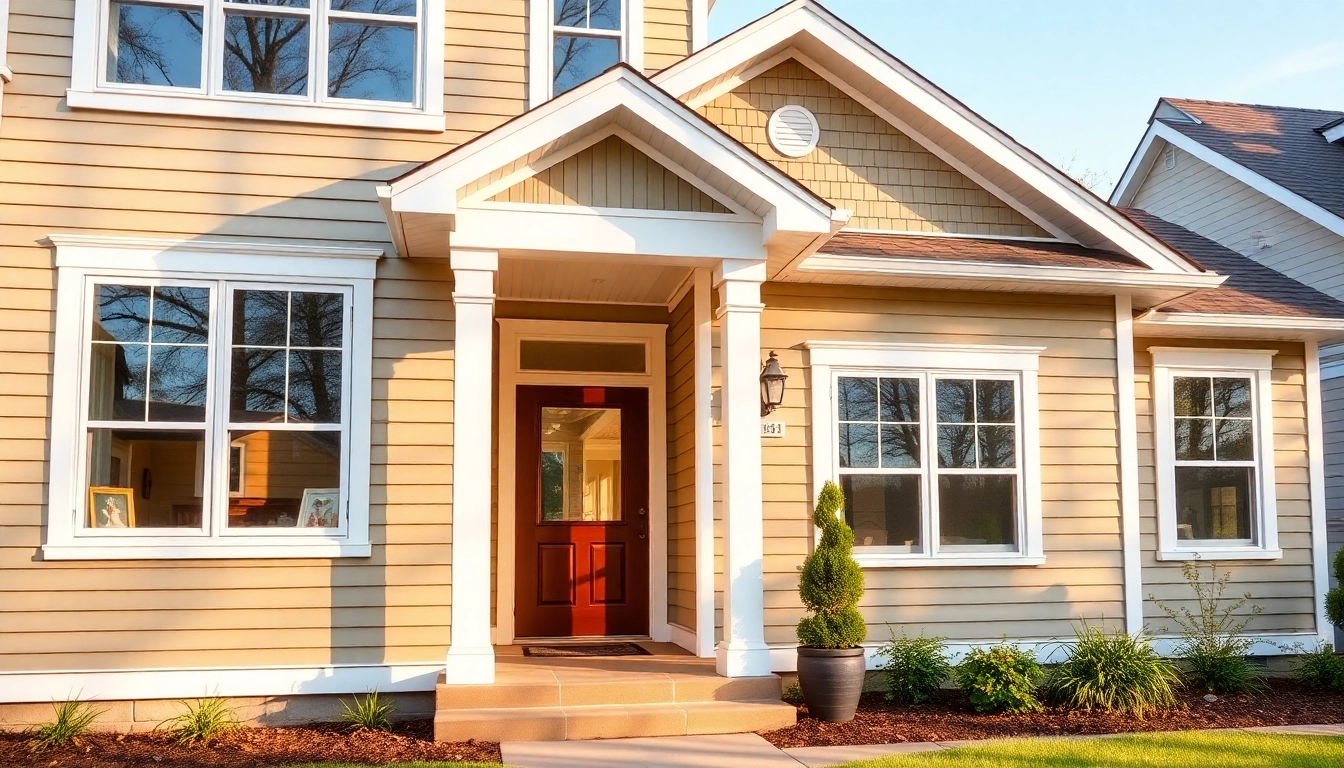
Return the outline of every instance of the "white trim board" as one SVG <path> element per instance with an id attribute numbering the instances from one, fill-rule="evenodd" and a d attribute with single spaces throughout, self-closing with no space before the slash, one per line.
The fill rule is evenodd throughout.
<path id="1" fill-rule="evenodd" d="M 1306 410 L 1308 435 L 1309 485 L 1313 578 L 1316 627 L 1320 642 L 1333 642 L 1335 633 L 1325 614 L 1325 599 L 1330 577 L 1325 469 L 1326 461 L 1319 345 L 1314 341 L 1304 343 L 1306 363 Z"/>
<path id="2" fill-rule="evenodd" d="M 43 703 L 74 698 L 101 701 L 164 699 L 189 699 L 214 696 L 240 697 L 316 694 L 354 694 L 376 689 L 381 693 L 433 691 L 444 666 L 441 662 L 409 662 L 405 663 L 165 668 L 98 670 L 19 671 L 0 672 L 0 703 Z"/>
<path id="3" fill-rule="evenodd" d="M 1115 297 L 1119 465 L 1125 627 L 1127 632 L 1134 633 L 1143 628 L 1143 599 L 1141 553 L 1140 467 L 1139 463 L 1134 350 L 1134 326 L 1131 297 L 1126 294 Z"/>

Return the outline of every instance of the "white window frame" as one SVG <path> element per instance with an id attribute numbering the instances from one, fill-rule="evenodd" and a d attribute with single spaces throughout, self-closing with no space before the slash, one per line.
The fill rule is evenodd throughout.
<path id="1" fill-rule="evenodd" d="M 52 402 L 81 404 L 52 410 L 48 524 L 42 549 L 45 560 L 88 560 L 369 557 L 371 550 L 368 528 L 372 342 L 372 294 L 379 249 L 282 244 L 278 245 L 214 241 L 178 241 L 75 235 L 51 235 L 46 242 L 55 247 L 57 274 L 56 323 Z M 212 281 L 211 385 L 206 424 L 192 425 L 207 430 L 206 459 L 218 445 L 230 444 L 218 432 L 228 429 L 228 406 L 214 403 L 229 355 L 218 353 L 219 344 L 230 349 L 228 289 L 242 286 L 291 291 L 297 288 L 338 290 L 347 294 L 343 372 L 348 382 L 342 432 L 345 523 L 341 529 L 316 530 L 226 529 L 222 515 L 216 513 L 199 528 L 181 531 L 160 529 L 91 532 L 83 525 L 87 370 L 87 328 L 90 322 L 89 292 L 93 283 L 170 283 Z M 212 473 L 228 463 L 207 460 L 202 479 L 216 509 L 227 509 L 228 482 L 213 483 Z"/>
<path id="2" fill-rule="evenodd" d="M 529 0 L 528 40 L 528 109 L 536 107 L 553 98 L 553 39 L 557 29 L 563 33 L 567 28 L 553 25 L 555 0 Z M 644 0 L 622 0 L 622 28 L 619 32 L 587 29 L 576 30 L 584 35 L 618 37 L 622 43 L 620 60 L 640 72 L 644 70 Z"/>
<path id="3" fill-rule="evenodd" d="M 1278 541 L 1274 449 L 1272 361 L 1277 350 L 1251 350 L 1165 347 L 1149 347 L 1153 362 L 1152 389 L 1156 470 L 1158 537 L 1157 559 L 1162 561 L 1280 559 L 1282 555 Z M 1214 540 L 1181 540 L 1177 538 L 1176 472 L 1173 381 L 1177 376 L 1247 378 L 1251 380 L 1255 451 L 1255 501 L 1251 521 L 1253 537 L 1249 545 L 1241 540 L 1225 543 Z"/>
<path id="4" fill-rule="evenodd" d="M 863 342 L 807 341 L 811 388 L 813 499 L 827 479 L 839 483 L 837 440 L 838 414 L 835 393 L 839 376 L 876 377 L 916 377 L 921 379 L 921 424 L 929 424 L 933 399 L 929 387 L 939 378 L 1005 379 L 1015 381 L 1019 420 L 1017 424 L 1019 492 L 1018 551 L 942 551 L 933 540 L 936 491 L 927 487 L 945 472 L 936 467 L 936 437 L 922 427 L 921 509 L 922 552 L 906 552 L 904 547 L 855 546 L 854 557 L 862 567 L 1033 566 L 1045 563 L 1040 482 L 1039 395 L 1038 373 L 1041 347 Z"/>
<path id="5" fill-rule="evenodd" d="M 329 0 L 313 0 L 308 14 L 311 26 L 309 93 L 305 96 L 224 92 L 222 84 L 222 43 L 224 0 L 135 0 L 150 4 L 200 6 L 218 31 L 203 39 L 202 84 L 198 90 L 111 82 L 106 79 L 104 54 L 108 32 L 109 0 L 75 0 L 75 21 L 70 88 L 66 92 L 69 107 L 205 117 L 217 117 L 439 132 L 445 130 L 443 81 L 445 0 L 418 0 L 414 93 L 411 104 L 350 99 L 333 99 L 320 92 L 314 74 L 319 66 L 325 72 L 329 19 L 381 19 L 385 17 L 328 11 Z M 254 13 L 258 6 L 239 6 Z M 266 7 L 266 13 L 276 13 L 276 8 Z M 294 15 L 294 11 L 279 10 L 281 14 Z"/>

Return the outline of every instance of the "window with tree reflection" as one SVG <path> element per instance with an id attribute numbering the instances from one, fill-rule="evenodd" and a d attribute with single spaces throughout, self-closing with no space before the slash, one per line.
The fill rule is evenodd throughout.
<path id="1" fill-rule="evenodd" d="M 622 0 L 552 0 L 552 95 L 559 95 L 591 79 L 619 62 L 623 59 L 623 44 L 624 11 Z"/>

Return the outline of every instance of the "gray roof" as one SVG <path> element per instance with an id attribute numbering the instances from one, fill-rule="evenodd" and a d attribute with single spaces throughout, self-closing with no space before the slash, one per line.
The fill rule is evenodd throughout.
<path id="1" fill-rule="evenodd" d="M 1318 130 L 1344 119 L 1344 112 L 1167 98 L 1167 103 L 1197 118 L 1201 124 L 1160 117 L 1156 119 L 1197 142 L 1338 216 L 1344 217 L 1344 145 L 1328 143 Z"/>

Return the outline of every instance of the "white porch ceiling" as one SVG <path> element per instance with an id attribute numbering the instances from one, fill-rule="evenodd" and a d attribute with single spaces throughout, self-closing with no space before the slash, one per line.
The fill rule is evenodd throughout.
<path id="1" fill-rule="evenodd" d="M 692 272 L 688 267 L 606 260 L 602 261 L 579 261 L 552 259 L 501 258 L 498 279 L 498 298 L 509 300 L 625 304 L 666 306 Z"/>

